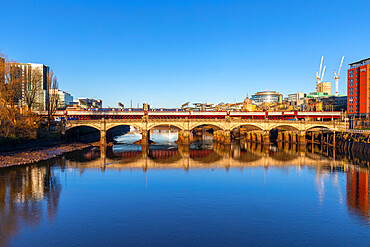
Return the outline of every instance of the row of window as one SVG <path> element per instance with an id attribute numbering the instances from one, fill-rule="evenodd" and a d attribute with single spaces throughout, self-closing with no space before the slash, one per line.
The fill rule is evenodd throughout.
<path id="1" fill-rule="evenodd" d="M 350 70 L 348 75 L 349 77 L 353 77 L 353 70 Z M 364 71 L 364 69 L 357 68 L 359 69 L 356 69 L 358 74 L 362 71 Z"/>

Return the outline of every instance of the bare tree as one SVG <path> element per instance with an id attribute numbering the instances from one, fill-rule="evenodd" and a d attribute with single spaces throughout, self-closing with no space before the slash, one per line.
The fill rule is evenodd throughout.
<path id="1" fill-rule="evenodd" d="M 17 105 L 19 101 L 21 94 L 21 72 L 20 68 L 11 66 L 11 64 L 5 55 L 0 54 L 0 73 L 1 77 L 0 82 L 0 100 L 1 116 L 12 123 L 15 123 L 15 117 Z"/>
<path id="2" fill-rule="evenodd" d="M 39 92 L 41 87 L 42 75 L 41 71 L 37 69 L 31 69 L 28 73 L 23 83 L 24 93 L 24 100 L 28 110 L 30 111 L 36 104 L 37 99 L 37 95 Z"/>
<path id="3" fill-rule="evenodd" d="M 57 78 L 53 73 L 52 69 L 51 68 L 47 76 L 47 83 L 46 102 L 47 117 L 48 129 L 50 130 L 52 120 L 58 107 L 58 82 Z"/>
<path id="4" fill-rule="evenodd" d="M 10 62 L 5 55 L 0 54 L 0 124 L 0 138 L 14 138 L 12 139 L 21 138 L 36 138 L 36 130 L 38 127 L 38 119 L 36 115 L 31 113 L 32 112 L 25 113 L 20 109 L 22 82 L 22 68 L 14 62 Z"/>

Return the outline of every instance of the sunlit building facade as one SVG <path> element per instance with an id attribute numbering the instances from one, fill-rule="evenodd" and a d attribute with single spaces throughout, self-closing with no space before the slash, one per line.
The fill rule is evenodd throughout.
<path id="1" fill-rule="evenodd" d="M 348 70 L 347 93 L 348 97 L 347 102 L 347 108 L 348 116 L 350 117 L 369 118 L 369 98 L 370 96 L 369 91 L 370 87 L 369 74 L 370 58 L 362 60 L 350 64 L 350 69 Z"/>
<path id="2" fill-rule="evenodd" d="M 277 92 L 273 91 L 266 91 L 262 92 L 258 92 L 255 94 L 251 96 L 252 102 L 256 104 L 271 103 L 281 103 L 282 101 L 282 95 Z"/>

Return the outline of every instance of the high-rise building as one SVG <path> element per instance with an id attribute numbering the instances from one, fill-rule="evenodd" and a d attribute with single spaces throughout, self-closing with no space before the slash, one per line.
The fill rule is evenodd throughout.
<path id="1" fill-rule="evenodd" d="M 26 97 L 27 87 L 37 86 L 35 101 L 33 108 L 33 110 L 46 110 L 47 104 L 47 78 L 50 71 L 50 67 L 46 65 L 42 64 L 28 63 L 11 63 L 11 68 L 15 71 L 11 72 L 22 81 L 22 89 L 20 101 L 19 103 L 23 106 L 25 105 Z M 37 79 L 35 83 L 30 81 Z M 36 74 L 38 75 L 36 78 Z"/>
<path id="2" fill-rule="evenodd" d="M 331 95 L 331 83 L 329 82 L 320 82 L 316 84 L 316 92 L 319 93 L 328 93 L 326 94 Z"/>
<path id="3" fill-rule="evenodd" d="M 348 69 L 347 86 L 348 90 L 347 93 L 348 97 L 347 98 L 347 112 L 349 117 L 354 117 L 367 118 L 369 115 L 369 85 L 370 87 L 369 78 L 369 74 L 370 58 L 368 58 L 349 64 L 350 68 Z"/>

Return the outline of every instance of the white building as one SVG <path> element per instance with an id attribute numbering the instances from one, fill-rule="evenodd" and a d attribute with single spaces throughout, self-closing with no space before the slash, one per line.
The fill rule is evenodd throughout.
<path id="1" fill-rule="evenodd" d="M 52 89 L 51 94 L 54 94 L 54 91 L 58 96 L 58 109 L 64 109 L 69 105 L 70 105 L 73 100 L 73 96 L 70 94 L 62 90 L 58 89 Z"/>

